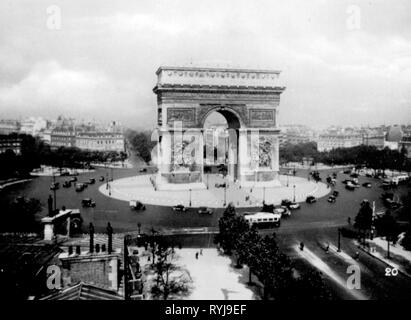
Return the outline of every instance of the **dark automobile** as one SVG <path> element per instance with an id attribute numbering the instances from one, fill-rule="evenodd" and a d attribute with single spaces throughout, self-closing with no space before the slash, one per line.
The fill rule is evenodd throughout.
<path id="1" fill-rule="evenodd" d="M 288 199 L 285 199 L 281 201 L 281 206 L 287 207 L 288 209 L 292 210 L 296 209 L 300 209 L 300 204 L 296 202 L 294 202 Z"/>
<path id="2" fill-rule="evenodd" d="M 88 184 L 94 184 L 96 182 L 95 178 L 90 178 L 88 182 Z"/>
<path id="3" fill-rule="evenodd" d="M 100 176 L 99 181 L 101 182 L 105 180 L 105 177 L 104 176 Z"/>
<path id="4" fill-rule="evenodd" d="M 354 178 L 358 178 L 359 175 L 357 173 L 353 173 L 349 175 L 351 176 L 350 177 Z"/>
<path id="5" fill-rule="evenodd" d="M 362 184 L 362 186 L 367 188 L 371 188 L 371 186 L 372 186 L 370 182 L 366 182 Z"/>
<path id="6" fill-rule="evenodd" d="M 141 202 L 137 200 L 131 200 L 129 204 L 130 204 L 130 208 L 134 210 L 146 210 L 146 209 L 145 205 Z"/>
<path id="7" fill-rule="evenodd" d="M 78 192 L 80 192 L 84 190 L 85 189 L 85 185 L 82 183 L 76 183 L 75 187 L 75 191 Z"/>
<path id="8" fill-rule="evenodd" d="M 339 195 L 339 191 L 335 190 L 334 190 L 332 194 L 335 198 L 336 197 Z"/>
<path id="9" fill-rule="evenodd" d="M 59 183 L 57 182 L 55 182 L 50 185 L 50 190 L 55 190 L 59 189 Z"/>
<path id="10" fill-rule="evenodd" d="M 215 186 L 217 188 L 225 188 L 226 187 L 226 183 L 216 183 Z"/>
<path id="11" fill-rule="evenodd" d="M 201 207 L 198 209 L 198 213 L 201 214 L 209 214 L 209 215 L 213 214 L 213 210 L 210 208 L 205 207 Z"/>
<path id="12" fill-rule="evenodd" d="M 355 190 L 356 186 L 355 188 L 355 184 L 354 186 L 350 181 L 349 183 L 347 183 L 345 187 L 346 189 L 351 191 Z"/>
<path id="13" fill-rule="evenodd" d="M 89 198 L 86 198 L 82 200 L 82 206 L 85 207 L 95 207 L 96 205 L 95 201 L 93 201 L 93 200 Z"/>
<path id="14" fill-rule="evenodd" d="M 179 212 L 183 212 L 187 211 L 187 208 L 183 205 L 181 204 L 179 204 L 173 207 L 173 211 Z"/>
<path id="15" fill-rule="evenodd" d="M 274 208 L 273 213 L 276 214 L 281 214 L 282 217 L 289 217 L 291 216 L 291 212 L 290 211 L 287 207 L 283 206 L 278 207 Z"/>
<path id="16" fill-rule="evenodd" d="M 350 169 L 346 169 L 342 171 L 344 172 L 342 173 L 347 174 L 351 174 L 352 170 Z"/>
<path id="17" fill-rule="evenodd" d="M 73 176 L 75 177 L 70 178 L 70 180 L 68 181 L 73 182 L 77 182 L 77 177 Z"/>
<path id="18" fill-rule="evenodd" d="M 309 204 L 316 202 L 318 200 L 313 196 L 308 196 L 306 199 L 306 203 L 310 203 Z"/>
<path id="19" fill-rule="evenodd" d="M 68 180 L 63 182 L 63 186 L 64 188 L 68 188 L 71 187 L 71 181 Z"/>
<path id="20" fill-rule="evenodd" d="M 139 172 L 147 172 L 147 168 L 141 168 L 140 167 Z"/>
<path id="21" fill-rule="evenodd" d="M 327 201 L 330 203 L 335 203 L 336 201 L 336 197 L 332 195 L 330 195 Z"/>

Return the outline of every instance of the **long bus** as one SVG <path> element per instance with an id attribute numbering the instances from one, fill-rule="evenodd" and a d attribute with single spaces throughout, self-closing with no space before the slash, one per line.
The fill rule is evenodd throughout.
<path id="1" fill-rule="evenodd" d="M 281 223 L 281 215 L 280 213 L 258 212 L 256 213 L 250 214 L 252 213 L 246 214 L 245 213 L 244 218 L 249 224 L 251 226 L 255 225 L 258 228 L 264 229 L 265 228 L 279 227 Z"/>

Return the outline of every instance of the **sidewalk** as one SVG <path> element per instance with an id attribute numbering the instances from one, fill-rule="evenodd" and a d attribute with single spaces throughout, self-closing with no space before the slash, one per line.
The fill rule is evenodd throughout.
<path id="1" fill-rule="evenodd" d="M 236 207 L 251 207 L 262 206 L 263 200 L 269 204 L 279 205 L 282 199 L 288 199 L 293 200 L 295 191 L 295 198 L 297 202 L 303 202 L 309 194 L 318 197 L 323 197 L 332 190 L 323 183 L 316 183 L 300 177 L 294 177 L 280 176 L 281 187 L 245 188 L 233 183 L 229 183 L 226 191 L 222 188 L 216 188 L 214 183 L 218 180 L 218 176 L 209 179 L 208 184 L 210 189 L 192 190 L 191 192 L 186 190 L 155 190 L 150 180 L 151 175 L 140 175 L 116 180 L 110 183 L 109 189 L 105 184 L 100 186 L 99 191 L 105 195 L 122 201 L 139 200 L 146 204 L 165 206 L 173 206 L 178 204 L 182 204 L 186 206 L 196 207 L 205 206 L 213 208 L 223 207 L 232 201 Z"/>

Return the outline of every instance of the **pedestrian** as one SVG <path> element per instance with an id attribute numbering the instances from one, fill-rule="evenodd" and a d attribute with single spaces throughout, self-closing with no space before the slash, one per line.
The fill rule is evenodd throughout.
<path id="1" fill-rule="evenodd" d="M 300 250 L 303 251 L 304 249 L 304 244 L 302 241 L 300 244 Z"/>
<path id="2" fill-rule="evenodd" d="M 196 251 L 195 258 L 198 259 L 198 257 L 199 253 L 197 252 Z"/>
<path id="3" fill-rule="evenodd" d="M 359 255 L 360 255 L 358 251 L 356 251 L 355 256 L 355 260 L 358 260 L 359 259 Z"/>
<path id="4" fill-rule="evenodd" d="M 203 251 L 204 250 L 200 249 L 200 255 L 203 255 Z"/>
<path id="5" fill-rule="evenodd" d="M 325 250 L 328 254 L 329 248 L 329 246 L 331 245 L 327 244 L 327 246 Z"/>
<path id="6" fill-rule="evenodd" d="M 351 217 L 348 217 L 347 219 L 348 225 L 351 225 Z"/>

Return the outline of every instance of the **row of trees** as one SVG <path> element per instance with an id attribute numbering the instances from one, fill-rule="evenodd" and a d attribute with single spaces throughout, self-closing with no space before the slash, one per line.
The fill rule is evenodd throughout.
<path id="1" fill-rule="evenodd" d="M 148 164 L 152 160 L 151 153 L 153 149 L 156 144 L 156 141 L 152 141 L 151 137 L 151 133 L 148 131 L 139 132 L 134 130 L 127 130 L 125 134 L 126 139 L 128 142 L 130 150 L 132 151 L 144 161 Z"/>
<path id="2" fill-rule="evenodd" d="M 311 269 L 303 273 L 299 276 L 295 276 L 294 268 L 292 263 L 288 256 L 281 251 L 277 243 L 275 234 L 269 235 L 262 237 L 254 227 L 250 227 L 243 217 L 236 214 L 235 207 L 230 203 L 219 221 L 219 232 L 215 238 L 215 242 L 223 249 L 226 254 L 235 256 L 238 268 L 243 264 L 247 265 L 249 269 L 249 281 L 251 284 L 251 275 L 255 274 L 264 287 L 263 299 L 267 299 L 271 298 L 281 300 L 312 299 L 331 299 L 331 294 L 326 288 L 323 280 L 320 274 L 316 271 Z"/>
<path id="3" fill-rule="evenodd" d="M 108 152 L 83 150 L 73 147 L 60 147 L 56 149 L 51 147 L 39 138 L 24 134 L 10 134 L 9 138 L 17 138 L 21 139 L 21 154 L 17 155 L 11 150 L 8 150 L 4 153 L 0 154 L 0 177 L 3 178 L 28 175 L 29 172 L 43 164 L 58 167 L 63 167 L 80 168 L 87 164 L 93 162 L 124 161 L 128 155 L 124 152 L 106 151 Z"/>
<path id="4" fill-rule="evenodd" d="M 320 162 L 331 165 L 350 165 L 365 166 L 369 168 L 385 170 L 387 169 L 411 171 L 411 160 L 407 158 L 407 151 L 404 147 L 400 150 L 392 150 L 388 148 L 378 149 L 374 146 L 368 146 L 362 145 L 349 148 L 339 148 L 328 151 L 322 152 L 317 151 L 317 147 L 315 142 L 309 142 L 295 145 L 291 144 L 287 144 L 280 148 L 280 158 L 281 162 L 299 162 L 303 161 L 303 158 L 313 158 L 313 164 Z"/>

